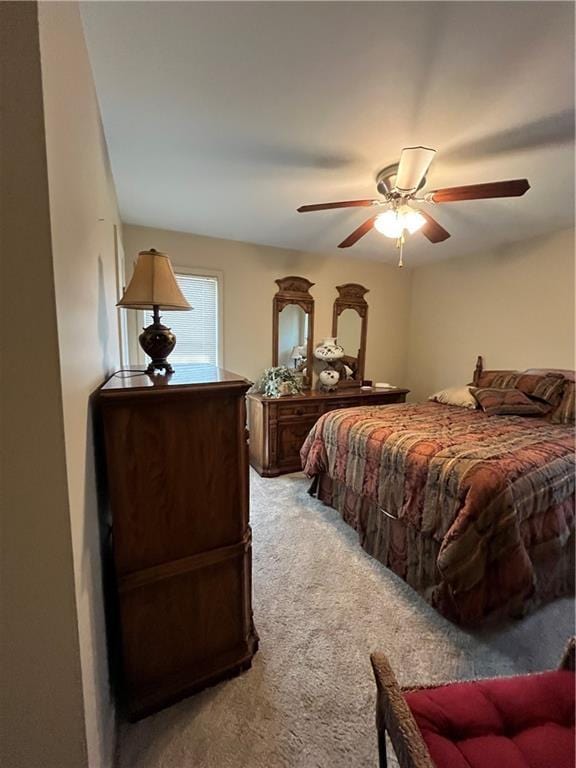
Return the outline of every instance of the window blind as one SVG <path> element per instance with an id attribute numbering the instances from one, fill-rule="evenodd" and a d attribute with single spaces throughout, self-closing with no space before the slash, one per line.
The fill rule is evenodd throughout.
<path id="1" fill-rule="evenodd" d="M 218 308 L 218 281 L 216 277 L 183 274 L 179 273 L 176 277 L 179 287 L 193 309 L 188 311 L 175 311 L 166 313 L 163 322 L 173 330 L 177 339 L 176 346 L 170 357 L 172 363 L 191 363 L 219 365 L 218 355 L 219 347 Z"/>

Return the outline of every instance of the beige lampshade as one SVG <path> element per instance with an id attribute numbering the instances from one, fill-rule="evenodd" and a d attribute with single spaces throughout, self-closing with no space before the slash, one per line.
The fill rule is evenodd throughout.
<path id="1" fill-rule="evenodd" d="M 162 310 L 187 310 L 192 308 L 182 293 L 177 283 L 170 260 L 166 254 L 151 249 L 139 253 L 133 275 L 122 297 L 117 306 L 135 309 L 147 309 L 156 305 Z"/>

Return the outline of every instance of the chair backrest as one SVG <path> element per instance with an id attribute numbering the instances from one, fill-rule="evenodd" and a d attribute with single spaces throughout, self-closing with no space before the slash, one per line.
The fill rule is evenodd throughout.
<path id="1" fill-rule="evenodd" d="M 384 752 L 383 741 L 387 732 L 394 748 L 400 768 L 435 768 L 426 745 L 416 722 L 408 706 L 388 661 L 385 655 L 381 653 L 375 653 L 370 656 L 377 688 L 376 726 L 377 724 L 380 752 L 380 767 L 384 768 L 386 762 L 382 758 Z"/>

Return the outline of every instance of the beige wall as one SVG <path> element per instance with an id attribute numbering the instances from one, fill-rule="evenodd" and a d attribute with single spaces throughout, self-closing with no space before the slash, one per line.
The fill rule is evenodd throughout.
<path id="1" fill-rule="evenodd" d="M 167 253 L 175 266 L 194 267 L 222 271 L 224 278 L 224 367 L 254 380 L 271 364 L 272 348 L 272 298 L 277 289 L 274 279 L 292 274 L 304 276 L 315 283 L 311 292 L 315 299 L 314 340 L 318 341 L 331 333 L 333 300 L 338 296 L 334 286 L 347 282 L 358 282 L 371 289 L 366 297 L 369 307 L 366 377 L 404 385 L 410 279 L 410 271 L 349 256 L 313 254 L 129 225 L 124 225 L 124 244 L 127 260 L 133 259 L 139 250 L 154 247 Z M 169 312 L 165 320 L 169 325 Z"/>
<path id="2" fill-rule="evenodd" d="M 108 374 L 120 366 L 116 309 L 115 228 L 119 220 L 95 91 L 83 33 L 78 3 L 73 2 L 40 3 L 39 15 L 52 239 L 70 518 L 74 563 L 88 764 L 94 768 L 105 768 L 112 764 L 115 723 L 108 676 L 100 553 L 99 519 L 89 396 Z"/>
<path id="3" fill-rule="evenodd" d="M 477 354 L 483 355 L 486 367 L 497 368 L 557 367 L 574 368 L 575 341 L 574 266 L 574 234 L 567 230 L 494 250 L 417 268 L 413 272 L 408 358 L 408 381 L 415 399 L 421 399 L 441 387 L 470 382 Z"/>
<path id="4" fill-rule="evenodd" d="M 87 763 L 69 512 L 50 224 L 37 11 L 34 3 L 0 3 L 0 59 L 2 67 L 2 148 L 2 216 L 2 327 L 10 331 L 2 334 L 1 402 L 2 408 L 2 467 L 0 617 L 0 764 L 8 768 L 82 768 Z"/>

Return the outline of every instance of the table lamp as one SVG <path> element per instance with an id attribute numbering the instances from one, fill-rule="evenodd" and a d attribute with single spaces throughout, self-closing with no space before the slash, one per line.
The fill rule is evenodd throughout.
<path id="1" fill-rule="evenodd" d="M 133 309 L 153 309 L 153 323 L 144 329 L 139 338 L 140 346 L 151 359 L 146 372 L 152 374 L 157 370 L 163 370 L 167 373 L 172 373 L 173 369 L 166 359 L 176 345 L 176 337 L 169 328 L 160 323 L 160 310 L 188 310 L 192 308 L 180 290 L 168 256 L 153 249 L 139 253 L 132 277 L 117 306 Z"/>
<path id="2" fill-rule="evenodd" d="M 294 367 L 297 368 L 301 365 L 303 359 L 306 355 L 306 345 L 297 345 L 293 347 L 290 357 L 294 362 Z"/>

